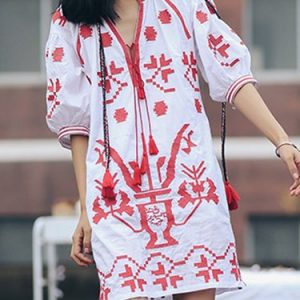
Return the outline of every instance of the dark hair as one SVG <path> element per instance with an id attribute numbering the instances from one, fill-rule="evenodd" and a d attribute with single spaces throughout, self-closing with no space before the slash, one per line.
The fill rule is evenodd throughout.
<path id="1" fill-rule="evenodd" d="M 114 8 L 116 0 L 60 0 L 58 6 L 62 5 L 63 14 L 67 19 L 69 21 L 76 24 L 80 23 L 89 24 L 87 25 L 103 24 L 103 20 L 111 20 L 113 23 L 118 17 L 118 16 Z"/>

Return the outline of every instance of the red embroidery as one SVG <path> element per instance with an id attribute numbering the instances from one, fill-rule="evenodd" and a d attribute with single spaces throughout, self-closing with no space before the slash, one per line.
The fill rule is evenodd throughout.
<path id="1" fill-rule="evenodd" d="M 163 10 L 159 12 L 159 16 L 158 17 L 162 24 L 170 24 L 171 22 L 171 15 L 167 9 Z"/>
<path id="2" fill-rule="evenodd" d="M 101 34 L 102 36 L 103 45 L 104 47 L 108 47 L 112 46 L 112 42 L 113 40 L 109 32 L 106 32 Z"/>
<path id="3" fill-rule="evenodd" d="M 201 11 L 197 11 L 196 14 L 197 19 L 199 20 L 201 24 L 203 24 L 208 21 L 208 15 L 204 12 L 200 10 Z"/>
<path id="4" fill-rule="evenodd" d="M 153 275 L 157 276 L 158 278 L 153 282 L 156 286 L 157 284 L 161 285 L 162 290 L 166 290 L 168 286 L 168 280 L 169 280 L 172 287 L 177 288 L 177 281 L 183 280 L 183 277 L 178 275 L 169 276 L 171 272 L 166 272 L 165 266 L 161 263 L 163 262 L 158 262 L 157 265 L 158 269 L 156 270 L 151 271 Z"/>
<path id="5" fill-rule="evenodd" d="M 230 259 L 230 263 L 232 264 L 233 268 L 231 269 L 231 273 L 235 275 L 236 280 L 240 280 L 241 279 L 241 275 L 239 266 L 238 265 L 238 261 L 235 253 L 233 253 L 233 257 L 231 261 Z"/>
<path id="6" fill-rule="evenodd" d="M 181 163 L 183 168 L 182 172 L 187 175 L 189 182 L 184 181 L 179 187 L 178 193 L 181 197 L 178 202 L 178 209 L 183 209 L 189 204 L 188 211 L 183 221 L 174 220 L 173 208 L 176 203 L 170 196 L 171 190 L 169 187 L 175 177 L 176 162 L 179 151 L 190 152 L 194 144 L 191 140 L 192 130 L 186 136 L 185 133 L 189 124 L 184 124 L 177 134 L 171 146 L 171 155 L 169 159 L 163 179 L 161 169 L 165 161 L 165 157 L 159 157 L 156 162 L 160 179 L 160 186 L 153 186 L 152 175 L 148 162 L 145 174 L 148 180 L 148 188 L 146 183 L 140 186 L 134 185 L 134 174 L 125 163 L 113 147 L 110 148 L 111 157 L 121 171 L 114 174 L 115 190 L 117 193 L 117 197 L 116 201 L 109 202 L 100 200 L 100 194 L 94 201 L 93 211 L 96 213 L 93 219 L 94 223 L 98 223 L 102 219 L 110 215 L 120 221 L 127 227 L 134 232 L 147 232 L 149 236 L 149 240 L 146 246 L 147 249 L 166 247 L 179 243 L 171 234 L 171 229 L 175 226 L 183 226 L 192 217 L 204 199 L 208 202 L 212 200 L 216 205 L 220 200 L 215 192 L 216 188 L 212 180 L 208 178 L 202 178 L 205 171 L 204 162 L 201 162 L 198 167 L 192 166 L 191 168 Z M 122 175 L 127 186 L 135 193 L 131 196 L 118 189 L 118 181 L 116 174 Z M 139 213 L 139 218 L 140 222 L 139 229 L 130 224 L 130 219 L 121 217 L 123 212 L 130 216 L 134 213 Z M 129 199 L 133 197 L 139 201 L 135 206 L 138 210 L 134 212 L 134 208 L 130 206 Z M 96 178 L 96 187 L 101 193 L 101 182 Z M 182 150 L 181 145 L 182 140 L 187 143 L 187 147 Z M 103 141 L 99 139 L 98 143 L 103 147 Z"/>
<path id="7" fill-rule="evenodd" d="M 221 270 L 216 268 L 214 269 L 212 269 L 213 264 L 209 265 L 207 258 L 203 255 L 201 255 L 200 258 L 200 262 L 194 263 L 194 267 L 195 266 L 201 270 L 196 273 L 196 277 L 203 276 L 206 283 L 207 283 L 211 280 L 211 274 L 215 280 L 215 281 L 219 281 L 219 275 L 223 274 L 225 273 Z"/>
<path id="8" fill-rule="evenodd" d="M 192 142 L 191 137 L 193 133 L 193 130 L 192 130 L 188 133 L 187 137 L 183 137 L 183 138 L 186 142 L 187 143 L 187 147 L 186 148 L 182 148 L 183 151 L 188 154 L 191 152 L 192 148 L 192 147 L 196 147 L 197 146 L 196 144 Z"/>
<path id="9" fill-rule="evenodd" d="M 171 8 L 175 13 L 179 19 L 179 20 L 181 23 L 183 27 L 184 32 L 188 40 L 189 39 L 191 38 L 191 36 L 187 27 L 185 23 L 185 21 L 182 15 L 182 14 L 175 4 L 170 0 L 165 0 L 166 2 Z"/>
<path id="10" fill-rule="evenodd" d="M 162 178 L 161 169 L 163 166 L 166 160 L 166 157 L 164 156 L 160 157 L 159 157 L 156 164 L 158 175 L 159 180 L 160 184 L 162 182 Z"/>
<path id="11" fill-rule="evenodd" d="M 147 83 L 151 83 L 157 88 L 163 92 L 165 93 L 174 92 L 176 88 L 165 88 L 164 85 L 169 82 L 169 76 L 174 73 L 174 69 L 171 68 L 172 58 L 168 59 L 166 59 L 165 54 L 161 54 L 158 60 L 154 55 L 150 55 L 150 61 L 151 62 L 143 64 L 145 65 L 143 66 L 149 70 L 154 70 L 154 72 L 152 76 L 146 80 Z M 161 78 L 161 80 L 160 81 L 158 77 L 160 74 Z"/>
<path id="12" fill-rule="evenodd" d="M 155 41 L 157 36 L 157 32 L 153 26 L 146 26 L 144 33 L 145 37 L 147 41 Z"/>
<path id="13" fill-rule="evenodd" d="M 57 21 L 59 21 L 58 24 L 63 27 L 67 22 L 67 20 L 65 16 L 63 16 L 62 11 L 59 9 L 57 9 L 52 16 L 52 22 L 55 23 Z"/>
<path id="14" fill-rule="evenodd" d="M 155 112 L 157 116 L 161 116 L 166 114 L 167 112 L 168 107 L 166 103 L 163 101 L 159 101 L 155 102 L 154 108 L 154 112 Z"/>
<path id="15" fill-rule="evenodd" d="M 147 284 L 145 283 L 147 282 L 143 279 L 140 279 L 136 276 L 138 275 L 134 275 L 131 267 L 127 264 L 125 264 L 125 270 L 124 272 L 119 274 L 119 276 L 125 279 L 127 279 L 122 283 L 122 287 L 124 287 L 129 286 L 132 292 L 135 292 L 137 288 L 142 291 L 144 291 L 143 285 Z"/>
<path id="16" fill-rule="evenodd" d="M 196 59 L 193 52 L 191 51 L 189 55 L 185 52 L 183 52 L 183 56 L 182 61 L 185 66 L 187 66 L 186 71 L 184 74 L 185 79 L 186 79 L 194 90 L 195 92 L 199 92 L 200 91 L 198 78 L 197 63 Z"/>
<path id="17" fill-rule="evenodd" d="M 98 159 L 95 164 L 98 165 L 96 164 L 101 164 L 104 168 L 105 166 L 105 155 L 104 157 L 105 152 L 104 150 L 102 151 L 98 148 L 96 146 L 95 150 L 98 154 Z"/>
<path id="18" fill-rule="evenodd" d="M 198 113 L 202 113 L 202 105 L 200 99 L 195 99 L 195 106 L 196 110 Z"/>
<path id="19" fill-rule="evenodd" d="M 178 194 L 182 196 L 178 202 L 179 206 L 183 208 L 187 206 L 189 203 L 193 204 L 197 203 L 195 207 L 200 204 L 205 199 L 207 202 L 212 201 L 216 204 L 220 203 L 219 202 L 219 198 L 216 193 L 216 187 L 214 183 L 211 179 L 207 178 L 204 180 L 200 180 L 202 177 L 206 169 L 204 166 L 204 161 L 202 161 L 197 168 L 194 164 L 191 169 L 184 164 L 181 164 L 183 168 L 182 172 L 189 177 L 191 181 L 187 182 L 188 181 L 183 181 L 179 187 Z M 185 224 L 190 217 L 189 215 L 184 222 Z"/>
<path id="20" fill-rule="evenodd" d="M 80 34 L 78 34 L 77 37 L 76 49 L 78 57 L 80 61 L 80 64 L 83 65 L 84 65 L 84 61 L 81 55 L 81 43 Z"/>
<path id="21" fill-rule="evenodd" d="M 121 109 L 116 109 L 114 115 L 114 117 L 118 123 L 120 123 L 126 121 L 128 114 L 128 113 L 125 108 L 119 108 Z"/>
<path id="22" fill-rule="evenodd" d="M 92 37 L 92 35 L 93 31 L 91 26 L 87 25 L 81 25 L 80 28 L 80 36 L 84 38 L 85 39 L 90 38 L 88 37 Z"/>
<path id="23" fill-rule="evenodd" d="M 58 47 L 60 48 L 55 48 L 55 49 L 52 54 L 53 62 L 62 62 L 62 60 L 64 56 L 64 48 L 62 47 Z"/>
<path id="24" fill-rule="evenodd" d="M 230 48 L 230 44 L 224 42 L 223 39 L 224 39 L 223 35 L 219 35 L 218 37 L 213 36 L 215 35 L 210 34 L 208 39 L 208 43 L 209 47 L 213 52 L 217 60 L 219 60 L 220 64 L 225 67 L 232 67 L 240 61 L 238 58 L 233 60 L 233 61 L 227 62 L 223 59 L 229 59 L 229 55 L 226 51 Z M 220 55 L 220 59 L 219 57 Z"/>
<path id="25" fill-rule="evenodd" d="M 121 91 L 126 87 L 128 86 L 128 82 L 122 82 L 117 78 L 123 73 L 124 69 L 123 67 L 116 67 L 115 63 L 113 60 L 109 65 L 109 67 L 107 71 L 106 90 L 107 94 L 107 98 L 106 103 L 109 104 L 114 103 L 120 95 Z M 97 74 L 100 80 L 99 81 L 98 86 L 102 86 L 101 76 L 101 72 L 98 72 Z"/>
<path id="26" fill-rule="evenodd" d="M 120 287 L 133 292 L 138 289 L 143 291 L 146 283 L 149 286 L 154 285 L 161 288 L 163 292 L 169 287 L 175 288 L 186 285 L 185 280 L 191 281 L 194 276 L 195 283 L 199 282 L 199 278 L 203 278 L 205 283 L 220 282 L 220 277 L 226 275 L 230 276 L 234 275 L 233 278 L 237 282 L 242 280 L 240 276 L 238 277 L 226 267 L 232 262 L 229 255 L 233 255 L 236 262 L 235 265 L 240 275 L 239 267 L 236 258 L 235 242 L 229 242 L 224 251 L 220 256 L 204 244 L 197 244 L 184 253 L 181 252 L 181 258 L 174 260 L 160 251 L 150 253 L 143 262 L 138 262 L 133 258 L 128 255 L 122 255 L 116 256 L 107 272 L 98 269 L 100 284 L 100 299 L 106 300 L 111 292 L 110 286 L 116 288 L 116 283 Z M 194 268 L 187 274 L 185 269 L 187 265 Z M 153 280 L 150 280 L 149 272 L 153 275 Z M 118 282 L 115 280 L 116 276 L 122 279 Z M 122 271 L 117 271 L 119 266 L 122 266 Z M 110 279 L 114 280 L 110 283 Z"/>
<path id="27" fill-rule="evenodd" d="M 58 105 L 60 105 L 60 101 L 58 99 L 58 94 L 60 91 L 62 87 L 60 83 L 59 79 L 56 79 L 54 84 L 54 82 L 53 79 L 49 79 L 49 83 L 47 88 L 48 92 L 48 101 L 52 103 L 50 108 L 48 110 L 47 118 L 51 119 L 54 112 Z"/>

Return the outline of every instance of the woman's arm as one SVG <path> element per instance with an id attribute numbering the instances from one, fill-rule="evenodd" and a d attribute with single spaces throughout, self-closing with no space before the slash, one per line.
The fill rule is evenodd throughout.
<path id="1" fill-rule="evenodd" d="M 289 138 L 287 134 L 274 117 L 264 102 L 257 90 L 252 84 L 248 83 L 243 86 L 236 95 L 235 99 L 233 101 L 234 106 L 240 110 L 276 147 L 283 142 L 288 142 Z M 278 150 L 281 158 L 286 164 L 294 180 L 294 182 L 290 189 L 291 196 L 296 196 L 300 195 L 300 152 L 290 145 L 285 145 Z"/>
<path id="2" fill-rule="evenodd" d="M 93 263 L 93 261 L 88 255 L 92 253 L 91 246 L 91 227 L 88 218 L 86 208 L 86 159 L 88 144 L 88 137 L 81 135 L 71 135 L 71 147 L 73 164 L 77 183 L 80 201 L 80 206 L 81 210 L 80 219 L 74 233 L 72 238 L 73 240 L 71 252 L 71 257 L 78 265 L 83 266 L 87 266 Z"/>
<path id="3" fill-rule="evenodd" d="M 71 143 L 72 159 L 75 173 L 78 190 L 79 193 L 80 203 L 81 212 L 86 212 L 86 159 L 88 144 L 88 138 L 87 136 L 79 135 L 72 135 L 71 138 Z"/>

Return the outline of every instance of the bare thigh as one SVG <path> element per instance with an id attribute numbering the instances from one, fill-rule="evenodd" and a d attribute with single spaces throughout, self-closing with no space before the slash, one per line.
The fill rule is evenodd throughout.
<path id="1" fill-rule="evenodd" d="M 176 300 L 215 300 L 215 296 L 216 290 L 215 288 L 211 289 L 207 289 L 199 291 L 187 293 L 181 294 L 177 294 L 173 296 L 173 299 Z"/>

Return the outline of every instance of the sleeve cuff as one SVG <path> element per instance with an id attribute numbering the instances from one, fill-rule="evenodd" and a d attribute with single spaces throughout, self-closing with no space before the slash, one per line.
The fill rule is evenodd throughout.
<path id="1" fill-rule="evenodd" d="M 237 93 L 244 85 L 248 83 L 252 83 L 256 84 L 257 82 L 257 80 L 250 75 L 245 76 L 241 77 L 234 82 L 230 87 L 226 95 L 226 100 L 231 104 L 233 104 L 233 101 Z"/>
<path id="2" fill-rule="evenodd" d="M 63 148 L 71 149 L 71 141 L 70 136 L 73 135 L 78 135 L 89 136 L 89 130 L 87 127 L 81 126 L 72 126 L 68 127 L 65 127 L 59 130 L 58 139 Z"/>

